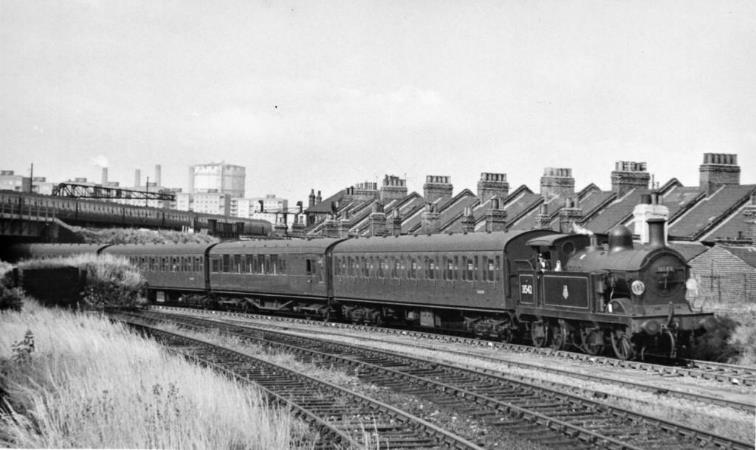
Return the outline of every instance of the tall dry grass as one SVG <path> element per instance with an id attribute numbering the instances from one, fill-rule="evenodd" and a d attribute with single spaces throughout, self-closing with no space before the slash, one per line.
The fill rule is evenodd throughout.
<path id="1" fill-rule="evenodd" d="M 3 331 L 0 335 L 0 386 L 7 394 L 0 410 L 0 447 L 168 448 L 280 449 L 295 446 L 300 424 L 286 412 L 268 407 L 255 390 L 232 382 L 210 371 L 165 354 L 157 344 L 137 336 L 118 324 L 112 324 L 105 318 L 42 308 L 26 304 L 24 312 L 0 312 L 0 324 Z M 33 349 L 29 345 L 27 331 L 33 335 Z"/>

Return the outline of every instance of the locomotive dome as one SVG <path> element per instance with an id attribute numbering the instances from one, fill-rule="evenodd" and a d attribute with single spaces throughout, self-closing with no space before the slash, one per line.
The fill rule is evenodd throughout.
<path id="1" fill-rule="evenodd" d="M 608 235 L 608 241 L 610 252 L 614 252 L 633 248 L 633 236 L 631 231 L 626 226 L 618 225 L 611 230 Z"/>

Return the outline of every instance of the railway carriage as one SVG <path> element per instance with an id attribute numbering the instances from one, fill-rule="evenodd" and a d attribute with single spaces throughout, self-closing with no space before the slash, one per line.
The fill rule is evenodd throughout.
<path id="1" fill-rule="evenodd" d="M 253 311 L 294 312 L 327 318 L 330 314 L 329 301 L 331 297 L 331 254 L 333 247 L 341 239 L 293 239 L 287 240 L 237 241 L 217 244 L 209 250 L 209 283 L 210 293 L 223 306 Z"/>
<path id="2" fill-rule="evenodd" d="M 135 245 L 123 245 L 109 246 L 103 249 L 100 253 L 125 257 L 144 274 L 149 299 L 159 303 L 185 300 L 187 295 L 198 294 L 204 294 L 208 288 L 206 278 L 206 256 L 209 246 L 205 244 Z"/>
<path id="3" fill-rule="evenodd" d="M 512 318 L 511 312 L 514 308 L 512 292 L 518 289 L 516 277 L 507 276 L 517 267 L 518 262 L 530 258 L 532 251 L 525 243 L 530 239 L 551 233 L 544 230 L 459 234 L 440 234 L 378 238 L 352 239 L 339 244 L 334 251 L 334 303 L 341 305 L 342 313 L 348 320 L 380 323 L 389 320 L 400 320 L 424 327 L 463 329 L 481 334 L 507 335 Z"/>

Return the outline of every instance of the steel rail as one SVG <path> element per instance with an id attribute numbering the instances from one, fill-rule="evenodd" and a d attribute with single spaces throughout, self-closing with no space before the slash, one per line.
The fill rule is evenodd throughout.
<path id="1" fill-rule="evenodd" d="M 644 448 L 651 443 L 669 446 L 699 446 L 711 443 L 715 447 L 750 448 L 749 444 L 705 433 L 678 423 L 658 419 L 596 402 L 520 379 L 450 365 L 353 345 L 342 344 L 251 327 L 235 325 L 198 318 L 183 317 L 173 321 L 199 327 L 225 328 L 227 332 L 271 345 L 274 338 L 276 346 L 281 346 L 294 353 L 365 368 L 366 377 L 376 382 L 375 374 L 385 375 L 402 381 L 433 388 L 437 391 L 472 400 L 477 404 L 537 423 L 547 424 L 547 429 L 560 431 L 569 437 L 613 448 Z M 596 430 L 597 423 L 614 433 L 627 436 L 625 441 L 613 438 Z M 651 429 L 644 440 L 633 437 L 634 429 Z M 516 394 L 512 399 L 510 392 L 526 392 L 531 404 L 520 405 L 523 395 Z M 537 409 L 546 407 L 548 414 L 540 414 Z M 483 395 L 489 391 L 495 396 Z M 582 420 L 573 420 L 576 415 Z"/>
<path id="2" fill-rule="evenodd" d="M 454 335 L 441 334 L 423 331 L 365 325 L 359 325 L 335 322 L 324 322 L 292 317 L 210 310 L 171 306 L 152 306 L 153 309 L 176 310 L 187 310 L 205 314 L 256 318 L 278 322 L 304 323 L 331 328 L 333 327 L 367 331 L 392 335 L 402 335 L 440 342 L 460 343 L 478 347 L 495 348 L 511 352 L 561 358 L 573 361 L 580 361 L 590 364 L 617 367 L 668 376 L 683 376 L 747 386 L 756 386 L 756 367 L 719 363 L 697 360 L 681 360 L 686 366 L 673 366 L 637 361 L 621 360 L 610 357 L 554 349 L 546 347 L 541 348 L 525 345 L 501 342 Z"/>
<path id="3" fill-rule="evenodd" d="M 384 403 L 338 386 L 228 348 L 210 342 L 155 328 L 145 324 L 119 319 L 131 326 L 141 329 L 169 345 L 190 346 L 189 350 L 173 347 L 172 351 L 180 353 L 189 359 L 210 367 L 234 378 L 255 384 L 273 399 L 292 408 L 298 415 L 332 440 L 318 443 L 329 448 L 338 445 L 359 448 L 364 447 L 351 433 L 361 433 L 364 419 L 373 419 L 381 431 L 379 448 L 407 448 L 424 447 L 483 450 L 479 446 L 419 418 Z M 352 405 L 334 406 L 335 399 L 347 400 Z M 331 401 L 324 397 L 323 393 L 330 394 Z"/>

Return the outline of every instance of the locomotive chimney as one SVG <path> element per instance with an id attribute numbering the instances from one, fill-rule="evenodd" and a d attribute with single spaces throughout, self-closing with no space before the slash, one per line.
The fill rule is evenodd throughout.
<path id="1" fill-rule="evenodd" d="M 649 245 L 653 248 L 662 247 L 666 246 L 665 235 L 665 230 L 666 220 L 663 218 L 650 218 L 647 220 L 649 232 Z"/>

